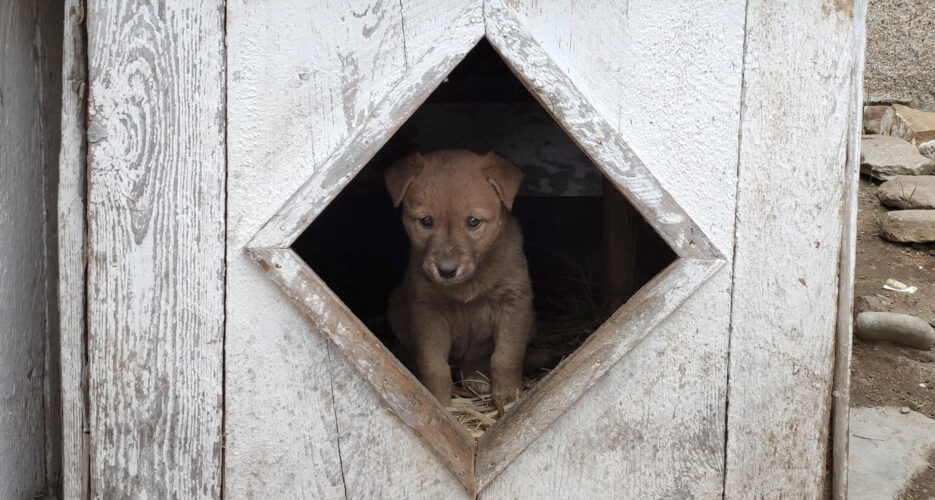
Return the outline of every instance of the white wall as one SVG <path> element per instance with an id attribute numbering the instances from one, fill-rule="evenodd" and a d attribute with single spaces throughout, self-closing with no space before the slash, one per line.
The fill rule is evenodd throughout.
<path id="1" fill-rule="evenodd" d="M 59 0 L 4 0 L 0 5 L 0 498 L 29 498 L 56 485 L 60 469 L 58 400 L 57 355 L 46 355 L 57 351 L 54 266 L 55 252 L 54 232 L 55 218 L 54 192 L 56 185 L 59 117 L 61 29 L 63 8 Z"/>

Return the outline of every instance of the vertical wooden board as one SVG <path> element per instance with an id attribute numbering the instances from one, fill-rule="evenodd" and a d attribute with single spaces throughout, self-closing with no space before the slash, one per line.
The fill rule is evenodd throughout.
<path id="1" fill-rule="evenodd" d="M 225 125 L 224 120 L 224 3 L 220 0 L 206 0 L 190 3 L 88 2 L 89 105 L 88 110 L 88 321 L 91 496 L 213 498 L 220 497 L 222 438 L 222 373 L 224 302 Z"/>
<path id="2" fill-rule="evenodd" d="M 58 215 L 58 301 L 61 347 L 60 354 L 62 389 L 62 497 L 70 499 L 89 498 L 88 472 L 88 438 L 86 369 L 85 306 L 86 232 L 85 210 L 87 145 L 85 134 L 87 83 L 85 20 L 85 0 L 66 0 L 64 10 L 65 14 L 62 69 L 61 148 L 59 154 Z"/>
<path id="3" fill-rule="evenodd" d="M 855 63 L 850 77 L 849 128 L 847 139 L 847 158 L 842 240 L 839 274 L 834 375 L 832 419 L 832 494 L 833 498 L 843 500 L 847 498 L 847 474 L 849 435 L 849 397 L 853 327 L 854 281 L 857 226 L 857 200 L 859 185 L 860 149 L 862 130 L 864 58 L 867 0 L 859 0 L 854 3 L 854 40 L 851 47 Z"/>
<path id="4" fill-rule="evenodd" d="M 30 0 L 0 2 L 0 498 L 25 498 L 43 494 L 46 485 L 44 391 L 46 338 L 48 334 L 46 285 L 45 186 L 42 116 L 37 104 L 42 102 L 41 70 L 37 42 L 40 35 L 37 17 L 39 6 Z"/>
<path id="5" fill-rule="evenodd" d="M 415 434 L 400 425 L 398 419 L 383 407 L 373 389 L 355 374 L 343 359 L 333 352 L 330 365 L 334 377 L 335 407 L 338 417 L 338 429 L 348 498 L 360 499 L 381 498 L 406 499 L 441 498 L 454 500 L 471 498 L 449 469 L 445 467 Z"/>
<path id="6" fill-rule="evenodd" d="M 381 405 L 371 388 L 356 378 L 351 379 L 352 374 L 343 359 L 332 356 L 332 367 L 335 378 L 335 399 L 345 482 L 348 498 L 470 498 L 456 478 L 407 427 Z M 483 32 L 481 2 L 477 0 L 451 0 L 440 4 L 432 2 L 398 2 L 403 9 L 400 24 L 402 49 L 407 55 L 407 67 L 415 66 L 411 54 L 422 54 L 426 58 L 453 66 L 457 59 L 450 60 L 452 55 L 466 53 L 462 39 L 478 40 Z M 376 100 L 394 98 L 393 92 L 387 89 L 385 95 L 375 96 Z M 384 45 L 380 50 L 392 53 L 401 49 Z M 391 124 L 380 123 L 366 125 L 386 127 Z"/>
<path id="7" fill-rule="evenodd" d="M 36 51 L 39 62 L 41 131 L 44 203 L 43 212 L 43 226 L 45 253 L 44 283 L 46 312 L 45 319 L 46 326 L 44 364 L 44 398 L 46 473 L 47 492 L 54 495 L 60 495 L 62 476 L 63 409 L 61 396 L 60 322 L 57 304 L 58 269 L 57 212 L 56 203 L 59 182 L 58 163 L 61 141 L 62 66 L 64 8 L 62 0 L 42 0 L 34 2 L 36 9 Z"/>
<path id="8" fill-rule="evenodd" d="M 531 498 L 717 498 L 722 492 L 727 358 L 727 325 L 729 306 L 730 268 L 724 268 L 708 281 L 695 296 L 689 299 L 573 406 L 480 494 L 480 499 Z"/>
<path id="9" fill-rule="evenodd" d="M 725 496 L 729 498 L 776 497 L 818 498 L 822 494 L 829 416 L 843 218 L 846 152 L 851 94 L 849 90 L 855 66 L 854 3 L 829 1 L 795 5 L 757 0 L 748 3 L 741 134 L 731 342 L 727 456 Z"/>
<path id="10" fill-rule="evenodd" d="M 712 1 L 668 4 L 632 1 L 621 3 L 599 2 L 561 2 L 544 9 L 525 3 L 508 3 L 528 31 L 537 39 L 604 117 L 613 125 L 675 199 L 725 254 L 732 248 L 743 34 L 743 4 Z M 700 289 L 535 442 L 480 495 L 484 498 L 542 497 L 607 498 L 714 497 L 722 493 L 726 409 L 728 340 L 731 277 L 728 265 Z"/>
<path id="11" fill-rule="evenodd" d="M 325 342 L 304 318 L 285 300 L 279 288 L 259 272 L 255 264 L 243 256 L 241 248 L 228 254 L 228 290 L 225 397 L 225 497 L 230 498 L 336 498 L 344 495 L 326 347 Z M 242 203 L 245 198 L 232 189 L 230 203 Z M 236 187 L 234 165 L 233 156 L 231 187 Z M 231 244 L 236 236 L 233 227 L 229 235 Z M 237 127 L 231 122 L 231 133 Z"/>
<path id="12" fill-rule="evenodd" d="M 390 92 L 414 65 L 426 57 L 446 58 L 445 41 L 456 22 L 459 30 L 471 18 L 478 39 L 483 29 L 478 2 L 472 12 L 466 2 L 367 2 L 311 4 L 270 0 L 262 3 L 234 1 L 228 5 L 230 178 L 229 183 L 227 371 L 226 420 L 227 450 L 225 472 L 227 494 L 234 497 L 305 491 L 321 497 L 366 497 L 373 491 L 404 491 L 414 477 L 439 478 L 420 494 L 463 492 L 447 471 L 403 424 L 383 408 L 369 388 L 354 376 L 341 358 L 329 357 L 326 343 L 244 253 L 245 244 L 283 204 L 329 158 L 342 148 L 357 147 L 347 141 L 365 126 L 387 127 L 387 123 L 367 124 L 369 116 L 382 100 L 394 99 Z M 383 450 L 372 446 L 371 438 L 394 445 Z"/>
<path id="13" fill-rule="evenodd" d="M 732 246 L 735 179 L 744 24 L 744 3 L 721 0 L 658 2 L 646 0 L 609 1 L 595 0 L 564 0 L 549 2 L 547 9 L 537 2 L 508 2 L 488 0 L 488 5 L 505 4 L 567 74 L 605 120 L 614 126 L 651 172 L 725 254 Z"/>
<path id="14" fill-rule="evenodd" d="M 316 7 L 309 3 L 281 1 L 252 2 L 232 1 L 227 5 L 228 53 L 228 155 L 227 316 L 225 350 L 225 496 L 231 498 L 285 497 L 294 494 L 322 498 L 336 498 L 344 495 L 326 343 L 246 255 L 244 245 L 314 168 L 314 164 L 327 154 L 316 148 L 331 149 L 346 128 L 343 104 L 316 82 L 340 82 L 345 70 L 338 55 L 324 56 L 330 45 L 315 20 Z M 326 29 L 335 29 L 335 20 L 328 20 Z"/>

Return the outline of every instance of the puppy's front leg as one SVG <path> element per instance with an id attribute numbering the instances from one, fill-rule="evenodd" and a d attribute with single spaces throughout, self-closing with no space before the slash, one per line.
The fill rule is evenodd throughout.
<path id="1" fill-rule="evenodd" d="M 443 406 L 450 406 L 453 382 L 448 361 L 451 345 L 450 330 L 444 316 L 433 311 L 422 308 L 417 311 L 412 311 L 412 332 L 416 347 L 416 362 L 421 381 L 432 394 L 440 401 Z"/>
<path id="2" fill-rule="evenodd" d="M 534 319 L 532 301 L 531 297 L 520 296 L 502 302 L 493 318 L 494 346 L 494 351 L 491 358 L 491 372 L 493 396 L 505 403 L 516 399 L 521 391 L 523 383 L 522 374 L 524 357 L 530 333 Z"/>

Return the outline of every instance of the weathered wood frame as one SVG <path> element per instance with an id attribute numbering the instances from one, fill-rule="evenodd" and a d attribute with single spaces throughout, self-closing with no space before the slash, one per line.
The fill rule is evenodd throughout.
<path id="1" fill-rule="evenodd" d="M 513 410 L 494 425 L 475 446 L 473 438 L 351 312 L 290 247 L 314 219 L 417 108 L 459 59 L 446 58 L 441 67 L 415 65 L 373 112 L 370 119 L 309 178 L 246 246 L 251 256 L 361 376 L 368 381 L 390 411 L 414 432 L 472 495 L 485 488 L 587 390 L 629 352 L 726 262 L 723 255 L 656 179 L 610 124 L 606 123 L 571 80 L 507 10 L 489 5 L 485 12 L 486 37 L 519 78 L 559 124 L 675 252 L 678 259 L 631 298 L 578 349 L 541 381 Z M 467 40 L 461 58 L 479 40 Z"/>

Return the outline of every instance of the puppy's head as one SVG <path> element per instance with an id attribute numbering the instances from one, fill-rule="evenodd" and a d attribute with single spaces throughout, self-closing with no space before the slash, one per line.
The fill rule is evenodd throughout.
<path id="1" fill-rule="evenodd" d="M 411 241 L 413 251 L 421 260 L 422 271 L 430 281 L 444 285 L 458 285 L 471 279 L 479 263 L 498 236 L 505 221 L 505 213 L 511 209 L 521 181 L 521 173 L 516 167 L 492 153 L 483 156 L 465 151 L 440 151 L 426 155 L 414 154 L 391 166 L 385 173 L 386 185 L 395 207 L 402 206 L 403 225 Z"/>

